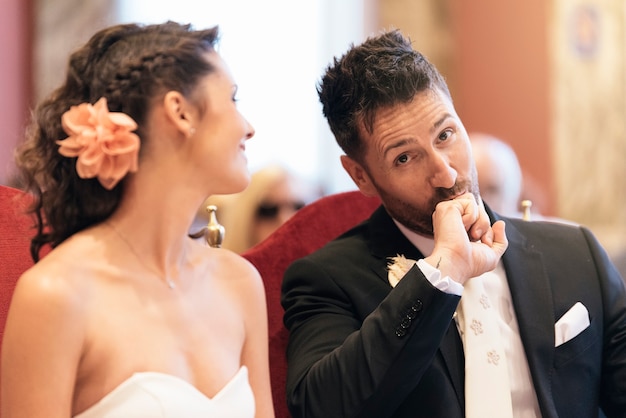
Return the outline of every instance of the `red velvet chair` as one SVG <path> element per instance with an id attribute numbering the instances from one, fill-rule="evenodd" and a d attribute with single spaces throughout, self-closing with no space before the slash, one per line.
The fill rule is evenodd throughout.
<path id="1" fill-rule="evenodd" d="M 11 297 L 17 280 L 22 273 L 34 264 L 29 252 L 30 238 L 34 235 L 33 220 L 24 212 L 29 201 L 22 191 L 9 187 L 0 185 L 0 345 L 1 343 L 6 317 Z"/>
<path id="2" fill-rule="evenodd" d="M 33 265 L 33 261 L 30 255 L 30 238 L 34 235 L 33 220 L 25 213 L 25 209 L 29 202 L 28 196 L 21 191 L 10 187 L 0 185 L 0 346 L 1 348 L 3 334 L 8 310 L 12 294 L 17 280 L 23 272 Z"/>
<path id="3" fill-rule="evenodd" d="M 358 191 L 348 191 L 324 197 L 302 208 L 288 221 L 264 241 L 243 253 L 244 257 L 250 261 L 259 270 L 264 282 L 267 300 L 269 337 L 269 351 L 273 399 L 277 418 L 286 418 L 290 417 L 286 404 L 285 386 L 287 365 L 285 357 L 288 333 L 283 324 L 283 311 L 280 301 L 281 284 L 284 272 L 291 262 L 316 250 L 332 239 L 369 217 L 380 204 L 380 199 L 367 197 Z"/>

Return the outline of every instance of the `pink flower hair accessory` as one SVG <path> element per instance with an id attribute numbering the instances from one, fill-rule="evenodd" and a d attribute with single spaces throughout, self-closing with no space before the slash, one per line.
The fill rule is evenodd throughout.
<path id="1" fill-rule="evenodd" d="M 66 139 L 55 142 L 60 145 L 59 153 L 66 157 L 77 157 L 76 167 L 77 173 L 81 178 L 97 178 L 104 188 L 110 190 L 129 172 L 136 172 L 138 168 L 138 153 L 140 145 L 139 137 L 131 131 L 137 130 L 137 124 L 133 119 L 124 113 L 118 112 L 109 112 L 106 99 L 102 97 L 94 105 L 83 103 L 72 107 L 62 115 L 62 128 L 69 135 Z"/>

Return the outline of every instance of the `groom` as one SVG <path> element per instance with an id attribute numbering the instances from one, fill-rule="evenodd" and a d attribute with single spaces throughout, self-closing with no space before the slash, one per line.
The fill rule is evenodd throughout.
<path id="1" fill-rule="evenodd" d="M 610 418 L 626 415 L 626 292 L 624 282 L 591 232 L 583 227 L 503 218 L 481 202 L 468 134 L 455 110 L 445 81 L 433 66 L 397 31 L 389 31 L 353 47 L 329 66 L 322 79 L 318 91 L 328 123 L 344 153 L 341 163 L 363 194 L 382 198 L 383 205 L 366 221 L 314 253 L 293 263 L 284 276 L 282 299 L 285 323 L 289 331 L 287 394 L 289 407 L 294 417 L 463 417 L 471 414 L 466 384 L 464 340 L 458 322 L 459 301 L 473 279 L 491 271 L 484 287 L 505 346 L 503 356 L 510 395 L 505 404 L 514 417 L 593 417 L 601 411 Z M 397 260 L 409 261 L 398 275 Z"/>

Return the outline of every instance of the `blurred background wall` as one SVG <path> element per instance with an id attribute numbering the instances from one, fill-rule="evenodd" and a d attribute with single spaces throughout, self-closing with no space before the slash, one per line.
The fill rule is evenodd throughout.
<path id="1" fill-rule="evenodd" d="M 437 66 L 448 80 L 458 111 L 468 130 L 491 133 L 510 143 L 518 155 L 526 177 L 532 187 L 530 196 L 538 209 L 545 215 L 562 217 L 589 226 L 612 253 L 626 246 L 626 6 L 622 0 L 527 0 L 522 2 L 443 0 L 319 0 L 305 10 L 291 2 L 276 0 L 250 2 L 248 7 L 237 4 L 237 14 L 224 9 L 229 2 L 205 0 L 172 3 L 176 11 L 140 16 L 154 7 L 135 7 L 140 0 L 1 0 L 0 26 L 2 43 L 0 54 L 0 84 L 2 91 L 0 118 L 3 134 L 0 138 L 0 183 L 11 183 L 12 150 L 19 139 L 30 107 L 61 81 L 68 53 L 99 28 L 122 20 L 159 20 L 166 16 L 183 21 L 186 16 L 214 16 L 227 23 L 223 36 L 225 53 L 230 53 L 226 44 L 235 37 L 244 39 L 233 48 L 233 56 L 245 54 L 249 61 L 235 62 L 234 71 L 246 84 L 245 67 L 264 68 L 283 77 L 290 75 L 306 77 L 303 91 L 297 90 L 298 77 L 283 83 L 266 78 L 251 80 L 250 86 L 262 84 L 269 89 L 253 95 L 272 112 L 262 115 L 251 107 L 244 112 L 258 130 L 248 152 L 251 164 L 261 166 L 277 155 L 301 174 L 321 183 L 328 193 L 354 188 L 337 161 L 340 153 L 321 116 L 314 89 L 317 80 L 332 56 L 343 53 L 350 42 L 358 42 L 381 28 L 399 27 Z M 268 105 L 268 96 L 276 96 L 282 105 Z M 297 117 L 302 119 L 292 126 L 288 122 Z M 300 60 L 308 70 L 297 67 Z M 251 45 L 247 53 L 241 45 Z"/>
<path id="2" fill-rule="evenodd" d="M 15 144 L 21 139 L 24 126 L 28 116 L 33 97 L 32 90 L 32 46 L 33 26 L 31 5 L 30 1 L 12 0 L 0 0 L 0 123 L 0 183 L 5 184 L 9 181 L 9 176 Z"/>

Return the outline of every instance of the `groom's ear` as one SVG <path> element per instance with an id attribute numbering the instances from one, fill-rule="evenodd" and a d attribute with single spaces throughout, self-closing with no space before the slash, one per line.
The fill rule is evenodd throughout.
<path id="1" fill-rule="evenodd" d="M 366 169 L 358 162 L 346 155 L 341 155 L 341 161 L 342 165 L 345 170 L 350 176 L 355 184 L 364 195 L 372 197 L 380 197 Z"/>

